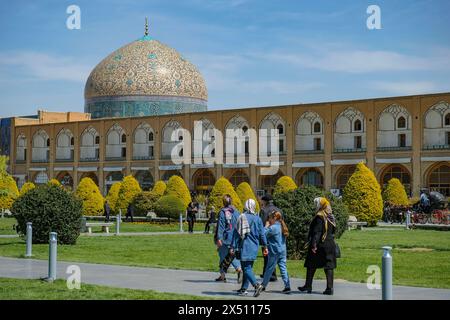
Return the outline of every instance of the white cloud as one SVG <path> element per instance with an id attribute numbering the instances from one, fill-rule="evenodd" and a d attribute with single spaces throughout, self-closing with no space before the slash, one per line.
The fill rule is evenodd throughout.
<path id="1" fill-rule="evenodd" d="M 371 83 L 371 88 L 373 88 L 384 91 L 390 94 L 401 95 L 426 94 L 424 93 L 438 92 L 440 89 L 438 85 L 430 81 L 413 81 L 397 82 L 381 81 Z"/>
<path id="2" fill-rule="evenodd" d="M 25 78 L 31 78 L 37 80 L 60 80 L 78 82 L 85 82 L 91 69 L 91 66 L 82 64 L 76 61 L 76 59 L 71 57 L 64 57 L 31 51 L 29 52 L 16 52 L 0 53 L 0 66 L 2 69 L 6 68 L 10 68 L 14 76 L 20 73 Z"/>

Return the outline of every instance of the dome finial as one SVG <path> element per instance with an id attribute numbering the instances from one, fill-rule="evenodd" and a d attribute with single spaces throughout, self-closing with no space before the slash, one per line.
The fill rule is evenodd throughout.
<path id="1" fill-rule="evenodd" d="M 146 16 L 145 21 L 145 31 L 144 35 L 147 36 L 148 36 L 148 19 Z"/>

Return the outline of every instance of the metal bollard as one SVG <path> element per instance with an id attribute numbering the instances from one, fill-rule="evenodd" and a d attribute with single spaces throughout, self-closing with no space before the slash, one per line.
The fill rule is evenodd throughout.
<path id="1" fill-rule="evenodd" d="M 116 234 L 117 236 L 120 232 L 120 225 L 121 219 L 120 215 L 116 215 Z"/>
<path id="2" fill-rule="evenodd" d="M 410 229 L 409 225 L 410 227 L 411 219 L 411 213 L 409 209 L 406 213 L 406 229 L 408 230 Z"/>
<path id="3" fill-rule="evenodd" d="M 179 231 L 180 233 L 184 232 L 183 227 L 183 217 L 182 213 L 180 213 L 179 222 L 180 228 L 179 226 Z"/>
<path id="4" fill-rule="evenodd" d="M 384 250 L 382 258 L 382 300 L 392 300 L 392 258 L 391 253 L 392 247 L 386 246 L 385 246 L 381 248 Z"/>
<path id="5" fill-rule="evenodd" d="M 49 259 L 48 280 L 52 281 L 56 280 L 57 260 L 57 233 L 55 232 L 50 232 L 49 247 Z"/>
<path id="6" fill-rule="evenodd" d="M 26 225 L 26 252 L 25 257 L 31 257 L 32 255 L 32 224 L 31 222 L 27 222 Z"/>

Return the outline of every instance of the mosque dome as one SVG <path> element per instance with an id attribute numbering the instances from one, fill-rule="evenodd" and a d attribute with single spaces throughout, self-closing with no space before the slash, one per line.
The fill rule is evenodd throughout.
<path id="1" fill-rule="evenodd" d="M 184 58 L 175 50 L 165 45 L 149 36 L 146 28 L 146 34 L 139 39 L 124 46 L 110 54 L 95 67 L 89 76 L 85 86 L 85 112 L 91 113 L 93 118 L 142 116 L 153 115 L 171 114 L 187 112 L 207 111 L 207 89 L 204 79 L 196 67 Z"/>

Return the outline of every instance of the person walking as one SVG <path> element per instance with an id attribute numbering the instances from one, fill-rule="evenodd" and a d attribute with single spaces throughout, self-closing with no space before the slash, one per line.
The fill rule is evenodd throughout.
<path id="1" fill-rule="evenodd" d="M 309 228 L 307 248 L 308 247 L 307 255 L 303 266 L 307 268 L 306 281 L 304 286 L 297 288 L 302 292 L 311 293 L 314 275 L 317 269 L 323 268 L 326 276 L 327 287 L 323 294 L 328 295 L 333 295 L 333 284 L 334 270 L 336 267 L 336 250 L 335 235 L 336 225 L 334 216 L 329 201 L 325 198 L 319 197 L 314 199 L 314 203 L 316 208 L 316 214 L 312 220 Z"/>
<path id="2" fill-rule="evenodd" d="M 263 246 L 263 255 L 268 256 L 267 242 L 264 229 L 261 218 L 256 214 L 256 202 L 252 199 L 248 199 L 245 203 L 245 211 L 239 218 L 237 222 L 237 233 L 234 234 L 235 238 L 233 242 L 233 250 L 240 258 L 243 271 L 243 279 L 241 288 L 238 291 L 238 295 L 243 296 L 248 295 L 248 287 L 250 283 L 255 288 L 254 296 L 257 297 L 261 291 L 262 286 L 256 279 L 253 270 L 253 266 L 258 254 L 259 246 Z"/>
<path id="3" fill-rule="evenodd" d="M 209 218 L 207 222 L 206 223 L 204 233 L 209 235 L 210 229 L 211 224 L 215 224 L 216 222 L 216 215 L 215 208 L 216 207 L 212 206 L 209 212 L 208 218 Z"/>
<path id="4" fill-rule="evenodd" d="M 274 211 L 280 212 L 281 216 L 283 217 L 282 211 L 273 204 L 273 199 L 271 195 L 269 194 L 265 194 L 261 199 L 262 209 L 261 207 L 260 215 L 263 225 L 265 226 L 268 220 L 270 214 Z M 260 276 L 262 278 L 264 277 L 265 269 L 266 271 L 268 261 L 268 257 L 264 255 L 264 259 L 263 272 Z M 276 268 L 275 268 L 272 275 L 270 279 L 270 281 L 277 281 L 276 270 Z"/>
<path id="5" fill-rule="evenodd" d="M 191 203 L 189 203 L 187 210 L 187 215 L 188 229 L 189 233 L 193 233 L 194 231 L 194 226 L 196 219 L 196 214 L 198 210 L 196 206 L 192 201 Z"/>
<path id="6" fill-rule="evenodd" d="M 132 203 L 131 203 L 128 205 L 126 217 L 126 220 L 127 222 L 129 217 L 130 219 L 131 220 L 129 221 L 134 222 L 133 218 L 134 212 L 134 207 Z"/>
<path id="7" fill-rule="evenodd" d="M 106 199 L 104 206 L 104 212 L 105 218 L 105 222 L 109 222 L 110 220 L 110 216 L 111 208 L 108 201 Z"/>
<path id="8" fill-rule="evenodd" d="M 288 294 L 291 292 L 289 275 L 287 269 L 287 258 L 286 239 L 289 234 L 288 228 L 283 219 L 280 212 L 274 210 L 270 215 L 265 227 L 265 233 L 268 245 L 268 262 L 263 281 L 259 291 L 255 296 L 259 295 L 261 291 L 265 291 L 270 280 L 270 277 L 278 264 L 280 271 L 285 287 L 282 293 Z"/>
<path id="9" fill-rule="evenodd" d="M 231 258 L 231 264 L 237 272 L 238 283 L 241 283 L 243 274 L 240 261 L 234 256 L 232 251 L 230 251 L 235 237 L 237 221 L 240 215 L 239 211 L 232 205 L 232 199 L 229 194 L 225 194 L 222 199 L 224 207 L 219 212 L 217 224 L 214 239 L 218 249 L 219 260 L 220 276 L 214 281 L 221 282 L 227 282 L 226 277 L 227 269 L 222 268 L 222 263 L 226 257 Z"/>

